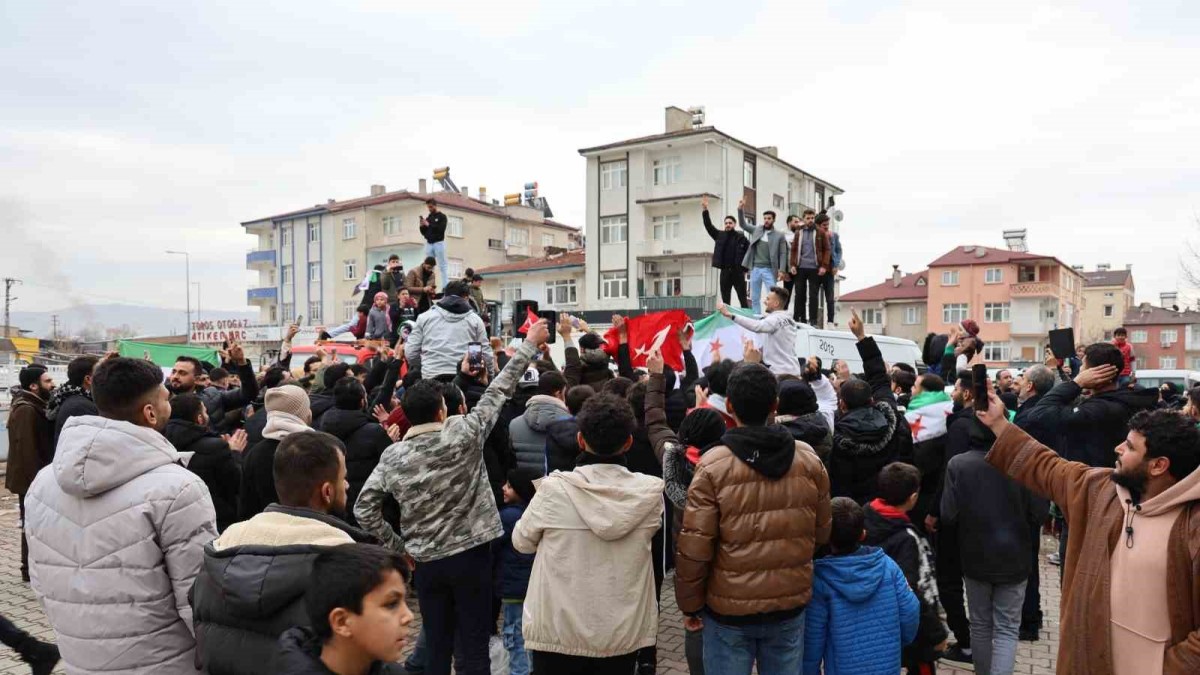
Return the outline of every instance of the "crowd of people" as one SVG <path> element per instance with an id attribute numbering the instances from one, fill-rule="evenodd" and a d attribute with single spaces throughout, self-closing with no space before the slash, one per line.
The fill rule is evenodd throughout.
<path id="1" fill-rule="evenodd" d="M 676 373 L 657 350 L 635 369 L 623 317 L 613 317 L 617 346 L 565 314 L 554 327 L 538 320 L 513 348 L 491 340 L 475 273 L 437 288 L 435 254 L 406 275 L 394 259 L 367 277 L 360 317 L 327 335 L 360 330 L 376 356 L 350 364 L 321 351 L 293 369 L 290 326 L 277 362 L 256 372 L 239 344 L 230 345 L 217 365 L 181 355 L 168 374 L 147 359 L 80 356 L 58 388 L 43 366 L 23 368 L 9 421 L 11 451 L 5 486 L 19 497 L 22 526 L 21 574 L 37 594 L 58 640 L 52 646 L 0 621 L 0 635 L 40 674 L 61 658 L 72 672 L 183 673 L 464 673 L 655 673 L 662 587 L 671 569 L 692 674 L 932 674 L 941 660 L 996 674 L 1014 672 L 1018 640 L 1044 639 L 1038 551 L 1050 513 L 1061 521 L 1062 611 L 1058 669 L 1064 673 L 1195 673 L 1200 671 L 1200 392 L 1137 388 L 1122 341 L 1081 346 L 1078 356 L 978 381 L 971 367 L 983 362 L 979 325 L 969 320 L 926 343 L 929 372 L 886 362 L 856 314 L 850 320 L 863 371 L 794 356 L 795 326 L 786 308 L 797 285 L 796 320 L 814 316 L 818 290 L 836 271 L 830 240 L 805 215 L 789 245 L 766 223 L 754 229 L 740 262 L 750 266 L 755 304 L 765 281 L 764 318 L 726 315 L 764 339 L 698 369 L 688 328 L 677 333 L 684 369 Z M 565 344 L 562 364 L 549 356 L 551 330 Z M 413 604 L 421 611 L 421 630 L 412 636 Z"/>

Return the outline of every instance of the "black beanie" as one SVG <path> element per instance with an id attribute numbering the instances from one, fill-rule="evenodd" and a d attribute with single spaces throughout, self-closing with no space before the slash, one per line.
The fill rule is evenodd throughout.
<path id="1" fill-rule="evenodd" d="M 507 481 L 526 506 L 532 501 L 535 494 L 535 488 L 533 484 L 533 477 L 528 469 L 514 468 L 509 470 L 506 477 Z"/>
<path id="2" fill-rule="evenodd" d="M 38 384 L 43 373 L 47 371 L 45 367 L 35 364 L 23 368 L 19 371 L 18 378 L 21 389 L 29 389 L 30 385 Z"/>
<path id="3" fill-rule="evenodd" d="M 680 424 L 678 435 L 680 442 L 687 446 L 693 446 L 705 450 L 719 443 L 727 430 L 725 421 L 719 412 L 710 408 L 697 408 L 688 413 Z"/>
<path id="4" fill-rule="evenodd" d="M 779 400 L 777 412 L 781 415 L 802 415 L 818 412 L 817 399 L 811 387 L 807 382 L 800 380 L 787 380 L 780 384 Z"/>

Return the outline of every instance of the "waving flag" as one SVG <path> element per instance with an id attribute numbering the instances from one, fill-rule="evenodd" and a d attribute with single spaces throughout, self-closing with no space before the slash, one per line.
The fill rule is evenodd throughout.
<path id="1" fill-rule="evenodd" d="M 719 350 L 721 357 L 726 359 L 741 360 L 743 352 L 743 338 L 748 337 L 761 347 L 762 339 L 760 335 L 744 329 L 719 313 L 716 312 L 694 324 L 695 331 L 693 336 L 692 351 L 700 369 L 707 367 L 713 360 L 713 350 Z M 731 312 L 749 317 L 754 317 L 753 311 L 749 309 L 728 307 Z"/>
<path id="2" fill-rule="evenodd" d="M 526 305 L 527 316 L 525 321 L 517 331 L 518 335 L 522 336 L 526 335 L 531 328 L 540 318 Z M 555 326 L 550 326 L 551 331 L 555 329 Z"/>
<path id="3" fill-rule="evenodd" d="M 953 413 L 953 400 L 944 392 L 925 392 L 918 394 L 911 399 L 905 417 L 910 427 L 914 443 L 918 443 L 940 437 L 947 433 L 947 417 Z"/>
<path id="4" fill-rule="evenodd" d="M 626 319 L 631 366 L 644 368 L 648 354 L 660 349 L 666 366 L 680 372 L 684 369 L 682 350 L 678 338 L 678 331 L 689 322 L 689 318 L 684 310 L 668 310 Z M 615 356 L 619 339 L 616 327 L 609 329 L 604 336 L 607 343 L 605 350 Z"/>

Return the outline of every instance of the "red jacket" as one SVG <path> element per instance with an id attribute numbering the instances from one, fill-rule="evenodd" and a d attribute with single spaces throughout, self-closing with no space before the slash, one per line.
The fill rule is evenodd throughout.
<path id="1" fill-rule="evenodd" d="M 1124 359 L 1124 364 L 1123 368 L 1119 374 L 1121 376 L 1127 376 L 1131 375 L 1133 365 L 1135 357 L 1133 356 L 1131 344 L 1126 340 L 1119 342 L 1114 341 L 1114 345 L 1119 349 Z"/>

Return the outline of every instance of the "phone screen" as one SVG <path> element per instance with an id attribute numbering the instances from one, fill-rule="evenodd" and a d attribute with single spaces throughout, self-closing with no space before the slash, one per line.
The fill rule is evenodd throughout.
<path id="1" fill-rule="evenodd" d="M 473 368 L 477 368 L 482 365 L 482 344 L 478 342 L 469 342 L 467 351 L 468 357 L 468 362 Z"/>
<path id="2" fill-rule="evenodd" d="M 546 343 L 555 344 L 556 333 L 555 329 L 558 321 L 558 311 L 550 310 L 537 311 L 537 315 L 539 319 L 545 319 L 549 328 L 549 335 Z"/>
<path id="3" fill-rule="evenodd" d="M 973 367 L 972 376 L 974 388 L 973 396 L 974 400 L 974 409 L 982 411 L 988 411 L 989 402 L 987 376 L 987 369 L 985 364 L 978 364 Z"/>

